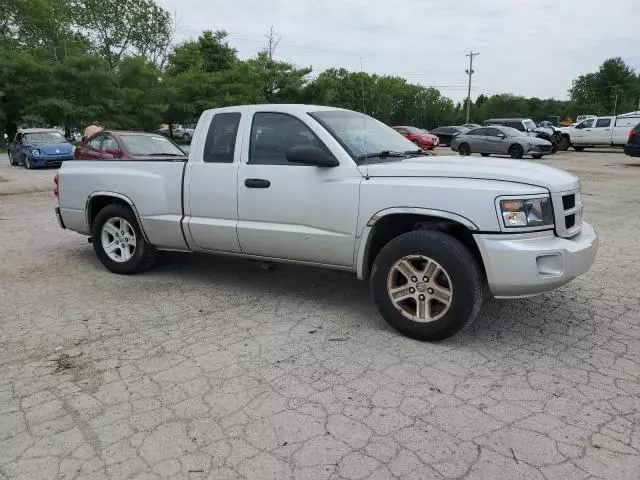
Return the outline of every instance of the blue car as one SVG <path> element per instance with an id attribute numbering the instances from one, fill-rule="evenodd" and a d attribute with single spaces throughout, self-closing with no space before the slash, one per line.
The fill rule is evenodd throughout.
<path id="1" fill-rule="evenodd" d="M 22 165 L 28 169 L 40 167 L 59 167 L 64 161 L 73 159 L 75 148 L 72 144 L 68 142 L 62 134 L 56 130 L 50 129 L 24 129 L 16 134 L 14 141 L 10 143 L 8 152 L 11 165 Z"/>

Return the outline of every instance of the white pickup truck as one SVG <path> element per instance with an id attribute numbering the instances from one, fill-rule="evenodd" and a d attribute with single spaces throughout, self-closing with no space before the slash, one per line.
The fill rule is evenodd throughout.
<path id="1" fill-rule="evenodd" d="M 640 110 L 617 116 L 595 117 L 588 118 L 578 123 L 574 126 L 561 128 L 560 131 L 561 135 L 560 150 L 565 150 L 572 145 L 574 149 L 580 151 L 587 147 L 619 146 L 623 147 L 626 143 L 630 133 L 634 126 L 640 123 Z"/>
<path id="2" fill-rule="evenodd" d="M 393 327 L 414 338 L 434 341 L 454 334 L 478 316 L 487 286 L 496 298 L 529 297 L 558 287 L 589 270 L 597 251 L 597 237 L 592 226 L 582 221 L 582 205 L 579 180 L 566 172 L 542 165 L 504 159 L 426 156 L 400 134 L 369 116 L 342 109 L 302 105 L 257 105 L 204 111 L 197 125 L 188 159 L 153 161 L 98 160 L 65 162 L 56 177 L 59 206 L 55 210 L 61 226 L 89 236 L 100 261 L 113 272 L 129 275 L 151 267 L 158 250 L 225 254 L 272 261 L 285 261 L 354 272 L 361 279 L 368 279 L 380 313 Z"/>

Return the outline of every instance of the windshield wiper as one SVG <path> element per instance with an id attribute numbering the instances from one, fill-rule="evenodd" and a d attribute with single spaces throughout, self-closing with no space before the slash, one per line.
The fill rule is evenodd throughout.
<path id="1" fill-rule="evenodd" d="M 408 154 L 405 152 L 401 152 L 386 150 L 378 152 L 363 154 L 358 156 L 358 160 L 365 160 L 363 159 L 378 157 L 378 158 L 391 157 L 404 157 Z"/>
<path id="2" fill-rule="evenodd" d="M 164 153 L 150 153 L 149 156 L 175 156 L 179 157 L 188 156 L 185 154 L 165 153 Z"/>

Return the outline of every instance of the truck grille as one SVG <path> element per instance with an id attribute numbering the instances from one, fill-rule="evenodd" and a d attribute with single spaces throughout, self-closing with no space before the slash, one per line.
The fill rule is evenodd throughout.
<path id="1" fill-rule="evenodd" d="M 581 229 L 582 219 L 582 212 L 583 206 L 580 197 L 580 191 L 564 192 L 552 195 L 557 235 L 561 237 L 572 237 L 579 233 Z"/>

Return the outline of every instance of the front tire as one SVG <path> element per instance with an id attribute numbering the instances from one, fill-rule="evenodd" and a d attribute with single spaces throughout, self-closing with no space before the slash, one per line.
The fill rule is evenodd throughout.
<path id="1" fill-rule="evenodd" d="M 461 143 L 458 147 L 458 151 L 459 155 L 463 156 L 467 156 L 471 155 L 471 148 L 469 144 L 467 143 Z"/>
<path id="2" fill-rule="evenodd" d="M 571 144 L 569 137 L 563 135 L 560 140 L 559 142 L 558 149 L 560 151 L 567 151 Z"/>
<path id="3" fill-rule="evenodd" d="M 584 150 L 584 147 L 580 146 L 576 146 L 574 145 L 573 147 L 575 151 L 576 151 L 580 152 Z"/>
<path id="4" fill-rule="evenodd" d="M 111 271 L 120 274 L 131 274 L 140 272 L 148 269 L 155 263 L 156 255 L 156 249 L 144 240 L 141 229 L 133 212 L 130 208 L 120 204 L 111 204 L 99 211 L 92 226 L 92 233 L 94 249 L 101 263 Z"/>
<path id="5" fill-rule="evenodd" d="M 8 154 L 10 165 L 14 166 L 18 165 L 18 164 L 17 160 L 16 162 L 13 155 L 10 149 L 8 152 Z"/>
<path id="6" fill-rule="evenodd" d="M 186 132 L 183 136 L 183 141 L 187 143 L 190 143 L 191 140 L 191 136 L 187 133 Z"/>
<path id="7" fill-rule="evenodd" d="M 522 146 L 518 144 L 515 144 L 510 147 L 508 152 L 512 159 L 521 159 L 524 155 L 524 151 Z"/>
<path id="8" fill-rule="evenodd" d="M 397 237 L 384 246 L 375 259 L 370 282 L 373 295 L 379 311 L 383 317 L 393 328 L 410 337 L 418 340 L 435 341 L 450 337 L 471 323 L 477 316 L 481 308 L 483 299 L 483 283 L 481 270 L 476 260 L 466 247 L 456 239 L 442 232 L 427 230 L 416 230 Z"/>
<path id="9" fill-rule="evenodd" d="M 487 157 L 491 154 L 487 153 L 481 153 L 481 156 L 486 157 Z"/>
<path id="10" fill-rule="evenodd" d="M 24 158 L 24 167 L 27 169 L 32 169 L 33 167 L 33 165 L 30 160 L 26 155 Z"/>
<path id="11" fill-rule="evenodd" d="M 540 159 L 544 156 L 541 154 L 532 154 L 532 158 L 536 159 Z"/>

